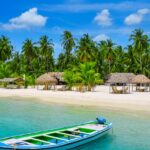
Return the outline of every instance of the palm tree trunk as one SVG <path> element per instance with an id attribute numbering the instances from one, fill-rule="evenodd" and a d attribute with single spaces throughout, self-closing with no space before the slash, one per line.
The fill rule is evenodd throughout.
<path id="1" fill-rule="evenodd" d="M 48 59 L 46 57 L 46 68 L 47 74 L 49 72 L 48 67 Z"/>
<path id="2" fill-rule="evenodd" d="M 142 60 L 142 56 L 140 54 L 140 63 L 141 73 L 143 73 Z"/>
<path id="3" fill-rule="evenodd" d="M 110 73 L 110 59 L 109 61 L 109 75 Z"/>

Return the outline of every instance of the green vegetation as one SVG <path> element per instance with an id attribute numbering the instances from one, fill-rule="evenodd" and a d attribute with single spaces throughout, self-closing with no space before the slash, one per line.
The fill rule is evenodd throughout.
<path id="1" fill-rule="evenodd" d="M 10 41 L 7 37 L 3 36 L 0 37 L 0 78 L 9 77 L 19 76 L 21 77 L 25 76 L 27 80 L 26 83 L 28 85 L 32 85 L 35 83 L 35 79 L 40 75 L 46 72 L 55 71 L 64 71 L 64 78 L 68 85 L 70 90 L 73 86 L 79 86 L 82 91 L 83 86 L 90 90 L 97 84 L 102 84 L 108 74 L 112 72 L 132 72 L 136 74 L 144 74 L 150 78 L 150 41 L 148 36 L 144 34 L 143 30 L 139 29 L 135 29 L 131 34 L 129 38 L 129 42 L 132 43 L 126 47 L 123 47 L 114 43 L 111 39 L 104 41 L 95 42 L 88 34 L 84 34 L 80 39 L 74 39 L 73 35 L 68 31 L 64 31 L 61 41 L 62 41 L 62 47 L 63 51 L 59 54 L 58 59 L 54 58 L 54 46 L 53 41 L 46 36 L 42 36 L 37 42 L 34 42 L 30 39 L 26 39 L 23 43 L 22 50 L 19 52 L 15 51 Z"/>
<path id="2" fill-rule="evenodd" d="M 66 70 L 64 73 L 64 79 L 66 82 L 70 90 L 71 90 L 73 86 L 74 86 L 78 87 L 79 91 L 85 91 L 83 90 L 90 91 L 91 91 L 93 87 L 98 84 L 102 84 L 104 80 L 100 79 L 100 74 L 98 73 L 96 73 L 95 66 L 96 68 L 96 63 L 94 62 L 85 62 L 83 63 L 79 63 L 79 64 L 75 66 L 71 66 L 70 69 Z"/>

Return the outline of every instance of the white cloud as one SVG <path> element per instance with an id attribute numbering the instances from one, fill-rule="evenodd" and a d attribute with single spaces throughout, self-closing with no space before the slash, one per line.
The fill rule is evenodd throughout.
<path id="1" fill-rule="evenodd" d="M 38 12 L 37 8 L 33 8 L 31 9 L 30 9 L 27 11 L 23 13 L 19 16 L 11 19 L 10 18 L 9 23 L 4 24 L 0 25 L 3 26 L 1 27 L 7 30 L 23 29 L 29 29 L 33 27 L 41 27 L 45 25 L 47 21 L 47 17 L 41 16 L 43 15 L 38 14 Z"/>
<path id="2" fill-rule="evenodd" d="M 95 23 L 96 21 L 98 25 L 104 26 L 108 26 L 112 25 L 112 19 L 110 18 L 110 14 L 108 9 L 104 9 L 99 13 L 98 13 L 96 17 L 94 19 Z"/>
<path id="3" fill-rule="evenodd" d="M 139 9 L 136 13 L 132 14 L 131 14 L 125 18 L 124 22 L 126 23 L 124 24 L 131 25 L 138 24 L 142 22 L 144 18 L 145 15 L 150 13 L 150 9 L 145 8 L 143 9 Z"/>
<path id="4" fill-rule="evenodd" d="M 96 36 L 93 40 L 97 42 L 109 39 L 109 38 L 110 37 L 105 34 L 100 34 Z"/>
<path id="5" fill-rule="evenodd" d="M 139 24 L 142 20 L 143 17 L 140 15 L 136 14 L 133 14 L 129 15 L 129 16 L 125 18 L 125 23 L 128 25 Z"/>
<path id="6" fill-rule="evenodd" d="M 146 2 L 136 2 L 136 6 L 134 1 L 125 1 L 118 3 L 102 3 L 104 2 L 98 3 L 89 3 L 85 1 L 87 0 L 65 0 L 66 3 L 60 4 L 53 4 L 55 5 L 47 4 L 43 4 L 40 9 L 45 11 L 56 12 L 67 12 L 76 13 L 90 11 L 98 11 L 106 8 L 110 10 L 125 11 L 132 10 L 132 11 L 147 7 L 148 8 L 150 7 L 150 3 Z"/>

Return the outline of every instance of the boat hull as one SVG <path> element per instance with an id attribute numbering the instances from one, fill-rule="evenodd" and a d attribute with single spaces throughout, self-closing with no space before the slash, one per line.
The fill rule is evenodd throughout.
<path id="1" fill-rule="evenodd" d="M 98 134 L 92 137 L 90 137 L 87 139 L 80 141 L 78 141 L 74 143 L 72 143 L 68 145 L 62 147 L 51 149 L 46 149 L 49 150 L 67 150 L 78 147 L 85 144 L 93 141 L 103 136 L 104 135 L 108 134 L 109 130 L 106 131 L 100 134 Z"/>
<path id="2" fill-rule="evenodd" d="M 107 127 L 104 131 L 98 132 L 92 135 L 87 137 L 80 140 L 73 141 L 69 143 L 67 143 L 63 145 L 58 145 L 57 147 L 53 147 L 37 148 L 32 148 L 32 150 L 34 149 L 35 150 L 43 150 L 41 149 L 46 150 L 66 150 L 74 148 L 90 142 L 95 140 L 106 134 L 111 130 L 112 126 L 111 125 Z M 15 150 L 29 150 L 29 147 L 28 149 L 22 148 L 16 148 Z M 4 150 L 8 149 L 10 150 L 14 150 L 14 148 L 13 149 L 11 148 L 0 148 L 0 150 Z"/>

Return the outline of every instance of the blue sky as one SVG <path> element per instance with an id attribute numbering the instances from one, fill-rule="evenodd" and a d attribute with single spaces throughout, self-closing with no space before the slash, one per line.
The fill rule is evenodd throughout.
<path id="1" fill-rule="evenodd" d="M 40 36 L 44 35 L 48 35 L 53 41 L 55 45 L 55 56 L 57 57 L 62 50 L 61 45 L 61 36 L 64 30 L 68 30 L 72 32 L 75 38 L 79 38 L 85 33 L 89 33 L 94 40 L 98 41 L 110 38 L 116 43 L 124 46 L 129 44 L 128 39 L 131 32 L 136 28 L 140 28 L 144 29 L 145 33 L 150 34 L 150 4 L 149 0 L 102 0 L 54 0 L 29 0 L 31 1 L 23 0 L 6 0 L 1 2 L 0 9 L 0 35 L 5 35 L 9 37 L 12 42 L 16 51 L 20 51 L 22 43 L 27 38 L 31 38 L 34 42 L 38 40 Z"/>

